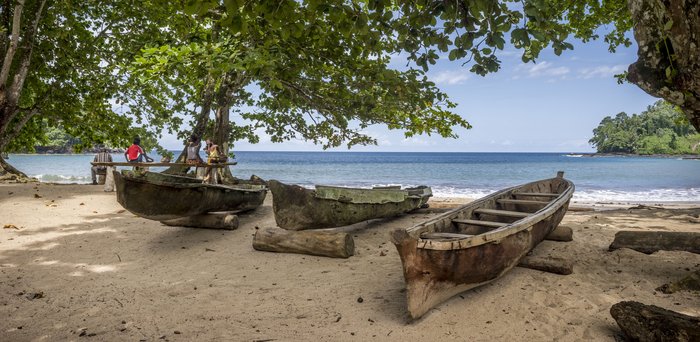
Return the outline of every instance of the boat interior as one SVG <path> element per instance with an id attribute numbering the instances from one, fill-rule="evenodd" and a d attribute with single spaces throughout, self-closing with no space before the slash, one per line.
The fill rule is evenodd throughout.
<path id="1" fill-rule="evenodd" d="M 430 239 L 445 240 L 460 239 L 482 234 L 501 228 L 525 218 L 544 208 L 559 197 L 566 189 L 568 183 L 559 177 L 547 180 L 531 183 L 518 187 L 504 190 L 456 209 L 432 221 L 427 222 L 419 228 L 421 239 Z"/>
<path id="2" fill-rule="evenodd" d="M 157 183 L 176 184 L 192 186 L 203 185 L 202 179 L 186 176 L 173 175 L 157 172 L 137 172 L 130 170 L 121 170 L 122 175 L 129 177 L 138 179 L 141 178 L 149 182 Z M 255 184 L 245 180 L 239 180 L 238 184 L 204 184 L 208 186 L 221 186 L 232 187 L 237 189 L 260 190 L 268 188 L 262 184 Z"/>

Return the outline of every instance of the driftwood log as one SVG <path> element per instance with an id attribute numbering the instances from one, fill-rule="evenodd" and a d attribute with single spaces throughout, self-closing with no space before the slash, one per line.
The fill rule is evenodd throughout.
<path id="1" fill-rule="evenodd" d="M 165 221 L 161 221 L 161 223 L 171 226 L 180 226 L 197 228 L 220 229 L 233 230 L 238 228 L 239 222 L 238 216 L 230 213 L 208 213 L 204 214 L 180 218 Z"/>
<path id="2" fill-rule="evenodd" d="M 700 270 L 696 270 L 698 271 L 693 272 L 681 279 L 677 281 L 662 285 L 655 290 L 668 294 L 675 293 L 675 292 L 685 290 L 700 291 Z"/>
<path id="3" fill-rule="evenodd" d="M 550 233 L 545 237 L 545 240 L 556 241 L 568 242 L 573 240 L 573 232 L 571 228 L 566 226 L 558 226 Z"/>
<path id="4" fill-rule="evenodd" d="M 629 248 L 646 254 L 650 254 L 660 250 L 671 251 L 685 251 L 700 254 L 700 233 L 692 232 L 677 232 L 655 231 L 621 231 L 616 234 L 613 242 L 609 247 L 610 251 L 621 248 Z"/>
<path id="5" fill-rule="evenodd" d="M 567 275 L 573 273 L 573 265 L 571 261 L 560 258 L 551 257 L 549 258 L 538 257 L 528 256 L 524 256 L 519 262 L 518 267 L 522 267 L 532 269 L 558 274 Z"/>
<path id="6" fill-rule="evenodd" d="M 629 340 L 643 342 L 697 341 L 700 341 L 700 318 L 694 317 L 671 311 L 655 306 L 632 301 L 624 301 L 611 306 L 610 313 Z"/>
<path id="7" fill-rule="evenodd" d="M 255 234 L 253 240 L 253 248 L 257 250 L 264 251 L 305 254 L 341 258 L 348 258 L 354 254 L 354 241 L 351 235 L 345 232 L 325 231 L 316 230 L 296 231 L 292 231 L 274 227 L 259 229 Z"/>

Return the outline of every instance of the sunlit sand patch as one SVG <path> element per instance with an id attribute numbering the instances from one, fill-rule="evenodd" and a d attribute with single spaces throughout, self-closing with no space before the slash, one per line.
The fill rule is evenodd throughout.
<path id="1" fill-rule="evenodd" d="M 71 230 L 70 231 L 58 230 L 45 233 L 39 233 L 17 237 L 11 245 L 11 249 L 29 249 L 28 244 L 35 244 L 73 235 L 93 234 L 102 233 L 116 233 L 117 230 L 106 227 L 102 228 L 85 230 L 85 229 L 75 231 Z M 56 247 L 53 242 L 50 242 L 46 245 L 37 249 L 48 249 Z"/>
<path id="2" fill-rule="evenodd" d="M 56 260 L 44 260 L 38 259 L 34 261 L 39 265 L 44 266 L 59 266 L 71 268 L 81 269 L 68 274 L 74 276 L 84 276 L 86 271 L 95 273 L 117 272 L 117 266 L 113 265 L 101 265 L 103 264 L 92 265 L 84 263 L 71 263 L 63 262 Z"/>
<path id="3" fill-rule="evenodd" d="M 3 264 L 0 264 L 0 268 L 10 268 L 17 267 L 17 264 L 7 263 Z"/>
<path id="4" fill-rule="evenodd" d="M 116 271 L 116 267 L 111 265 L 93 265 L 86 268 L 88 269 L 88 270 L 95 273 L 99 273 L 112 272 Z"/>
<path id="5" fill-rule="evenodd" d="M 51 260 L 49 261 L 43 261 L 38 263 L 39 265 L 43 265 L 45 266 L 58 264 L 60 262 L 57 260 Z"/>
<path id="6" fill-rule="evenodd" d="M 55 247 L 60 245 L 59 243 L 53 242 L 54 243 L 49 243 L 45 245 L 38 248 L 36 249 L 39 250 L 49 250 Z"/>

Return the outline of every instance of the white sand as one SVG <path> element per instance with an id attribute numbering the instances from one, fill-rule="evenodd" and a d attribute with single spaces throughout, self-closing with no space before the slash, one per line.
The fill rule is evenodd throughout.
<path id="1" fill-rule="evenodd" d="M 700 203 L 688 203 L 696 209 L 654 209 L 590 211 L 569 211 L 562 224 L 574 230 L 574 242 L 542 242 L 533 253 L 573 259 L 575 266 L 573 275 L 563 276 L 518 267 L 494 283 L 457 295 L 413 323 L 408 320 L 400 259 L 388 236 L 391 229 L 407 227 L 435 215 L 442 208 L 456 205 L 465 199 L 432 199 L 432 208 L 389 220 L 377 220 L 354 225 L 356 255 L 346 260 L 303 255 L 266 253 L 253 250 L 251 244 L 255 228 L 275 225 L 269 195 L 263 207 L 240 217 L 241 226 L 235 232 L 171 227 L 137 217 L 123 210 L 112 193 L 104 193 L 101 186 L 36 184 L 0 184 L 0 226 L 10 225 L 18 227 L 0 229 L 0 341 L 49 341 L 90 339 L 104 341 L 174 340 L 189 341 L 431 341 L 443 340 L 470 341 L 610 341 L 619 331 L 609 312 L 611 305 L 623 300 L 633 300 L 700 317 L 700 296 L 685 291 L 667 296 L 653 289 L 700 268 L 700 255 L 683 252 L 663 252 L 647 255 L 630 250 L 606 251 L 616 232 L 623 229 L 642 230 L 698 231 Z"/>

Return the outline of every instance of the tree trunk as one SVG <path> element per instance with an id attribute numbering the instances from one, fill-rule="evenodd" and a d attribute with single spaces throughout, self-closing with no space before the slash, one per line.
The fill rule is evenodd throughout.
<path id="1" fill-rule="evenodd" d="M 656 231 L 620 231 L 615 234 L 614 240 L 609 247 L 610 251 L 621 248 L 629 248 L 646 254 L 650 254 L 660 250 L 671 251 L 685 251 L 693 253 L 700 254 L 700 233 L 696 232 L 678 232 Z"/>
<path id="2" fill-rule="evenodd" d="M 305 254 L 331 257 L 342 258 L 348 258 L 354 254 L 354 241 L 351 235 L 345 232 L 336 232 L 315 230 L 303 231 L 291 231 L 275 227 L 259 229 L 255 234 L 253 241 L 253 248 L 257 250 L 276 252 Z"/>
<path id="3" fill-rule="evenodd" d="M 195 126 L 192 131 L 192 134 L 196 135 L 201 138 L 205 132 L 211 110 L 215 83 L 212 76 L 208 75 L 206 84 L 202 94 L 202 105 L 199 113 L 195 119 Z M 180 175 L 186 173 L 189 168 L 185 166 L 172 166 L 162 172 L 164 173 Z M 187 152 L 186 146 L 188 142 L 184 142 L 183 149 L 179 156 L 175 160 L 176 163 L 184 163 Z"/>
<path id="4" fill-rule="evenodd" d="M 178 226 L 198 228 L 219 229 L 234 230 L 238 228 L 239 222 L 238 216 L 230 213 L 207 213 L 205 214 L 192 216 L 170 220 L 165 221 L 161 221 L 161 223 L 171 226 Z"/>
<path id="5" fill-rule="evenodd" d="M 700 318 L 689 316 L 655 306 L 632 301 L 624 301 L 611 306 L 610 313 L 627 337 L 632 341 L 645 342 L 700 341 Z"/>
<path id="6" fill-rule="evenodd" d="M 219 146 L 223 155 L 228 156 L 229 151 L 230 129 L 230 104 L 232 100 L 231 97 L 230 84 L 225 84 L 220 91 L 218 102 L 219 103 L 219 107 L 216 112 L 215 125 L 213 139 Z M 232 183 L 234 178 L 229 167 L 226 167 L 215 170 L 220 173 L 221 179 L 224 184 L 228 183 Z M 226 77 L 227 80 L 230 77 Z"/>
<path id="7" fill-rule="evenodd" d="M 679 106 L 686 115 L 692 125 L 700 132 L 700 33 L 700 2 L 696 0 L 628 0 L 628 5 L 634 25 L 634 35 L 638 45 L 638 61 L 629 66 L 627 79 L 652 96 L 659 97 Z"/>
<path id="8" fill-rule="evenodd" d="M 30 118 L 36 114 L 35 110 L 28 111 L 24 117 L 16 123 L 14 129 L 9 129 L 14 119 L 19 113 L 19 100 L 29 70 L 34 41 L 39 23 L 41 19 L 46 0 L 39 2 L 36 8 L 33 21 L 24 32 L 19 64 L 11 77 L 12 66 L 15 64 L 16 50 L 21 31 L 20 20 L 24 7 L 25 1 L 18 1 L 13 14 L 12 35 L 9 39 L 11 44 L 6 51 L 0 71 L 0 152 L 4 151 L 12 138 L 18 134 Z M 31 180 L 26 175 L 9 164 L 0 155 L 0 180 L 12 180 L 25 182 Z M 4 8 L 5 12 L 10 9 Z"/>
<path id="9" fill-rule="evenodd" d="M 27 175 L 18 170 L 4 160 L 0 154 L 0 181 L 14 181 L 25 182 L 31 180 Z"/>

